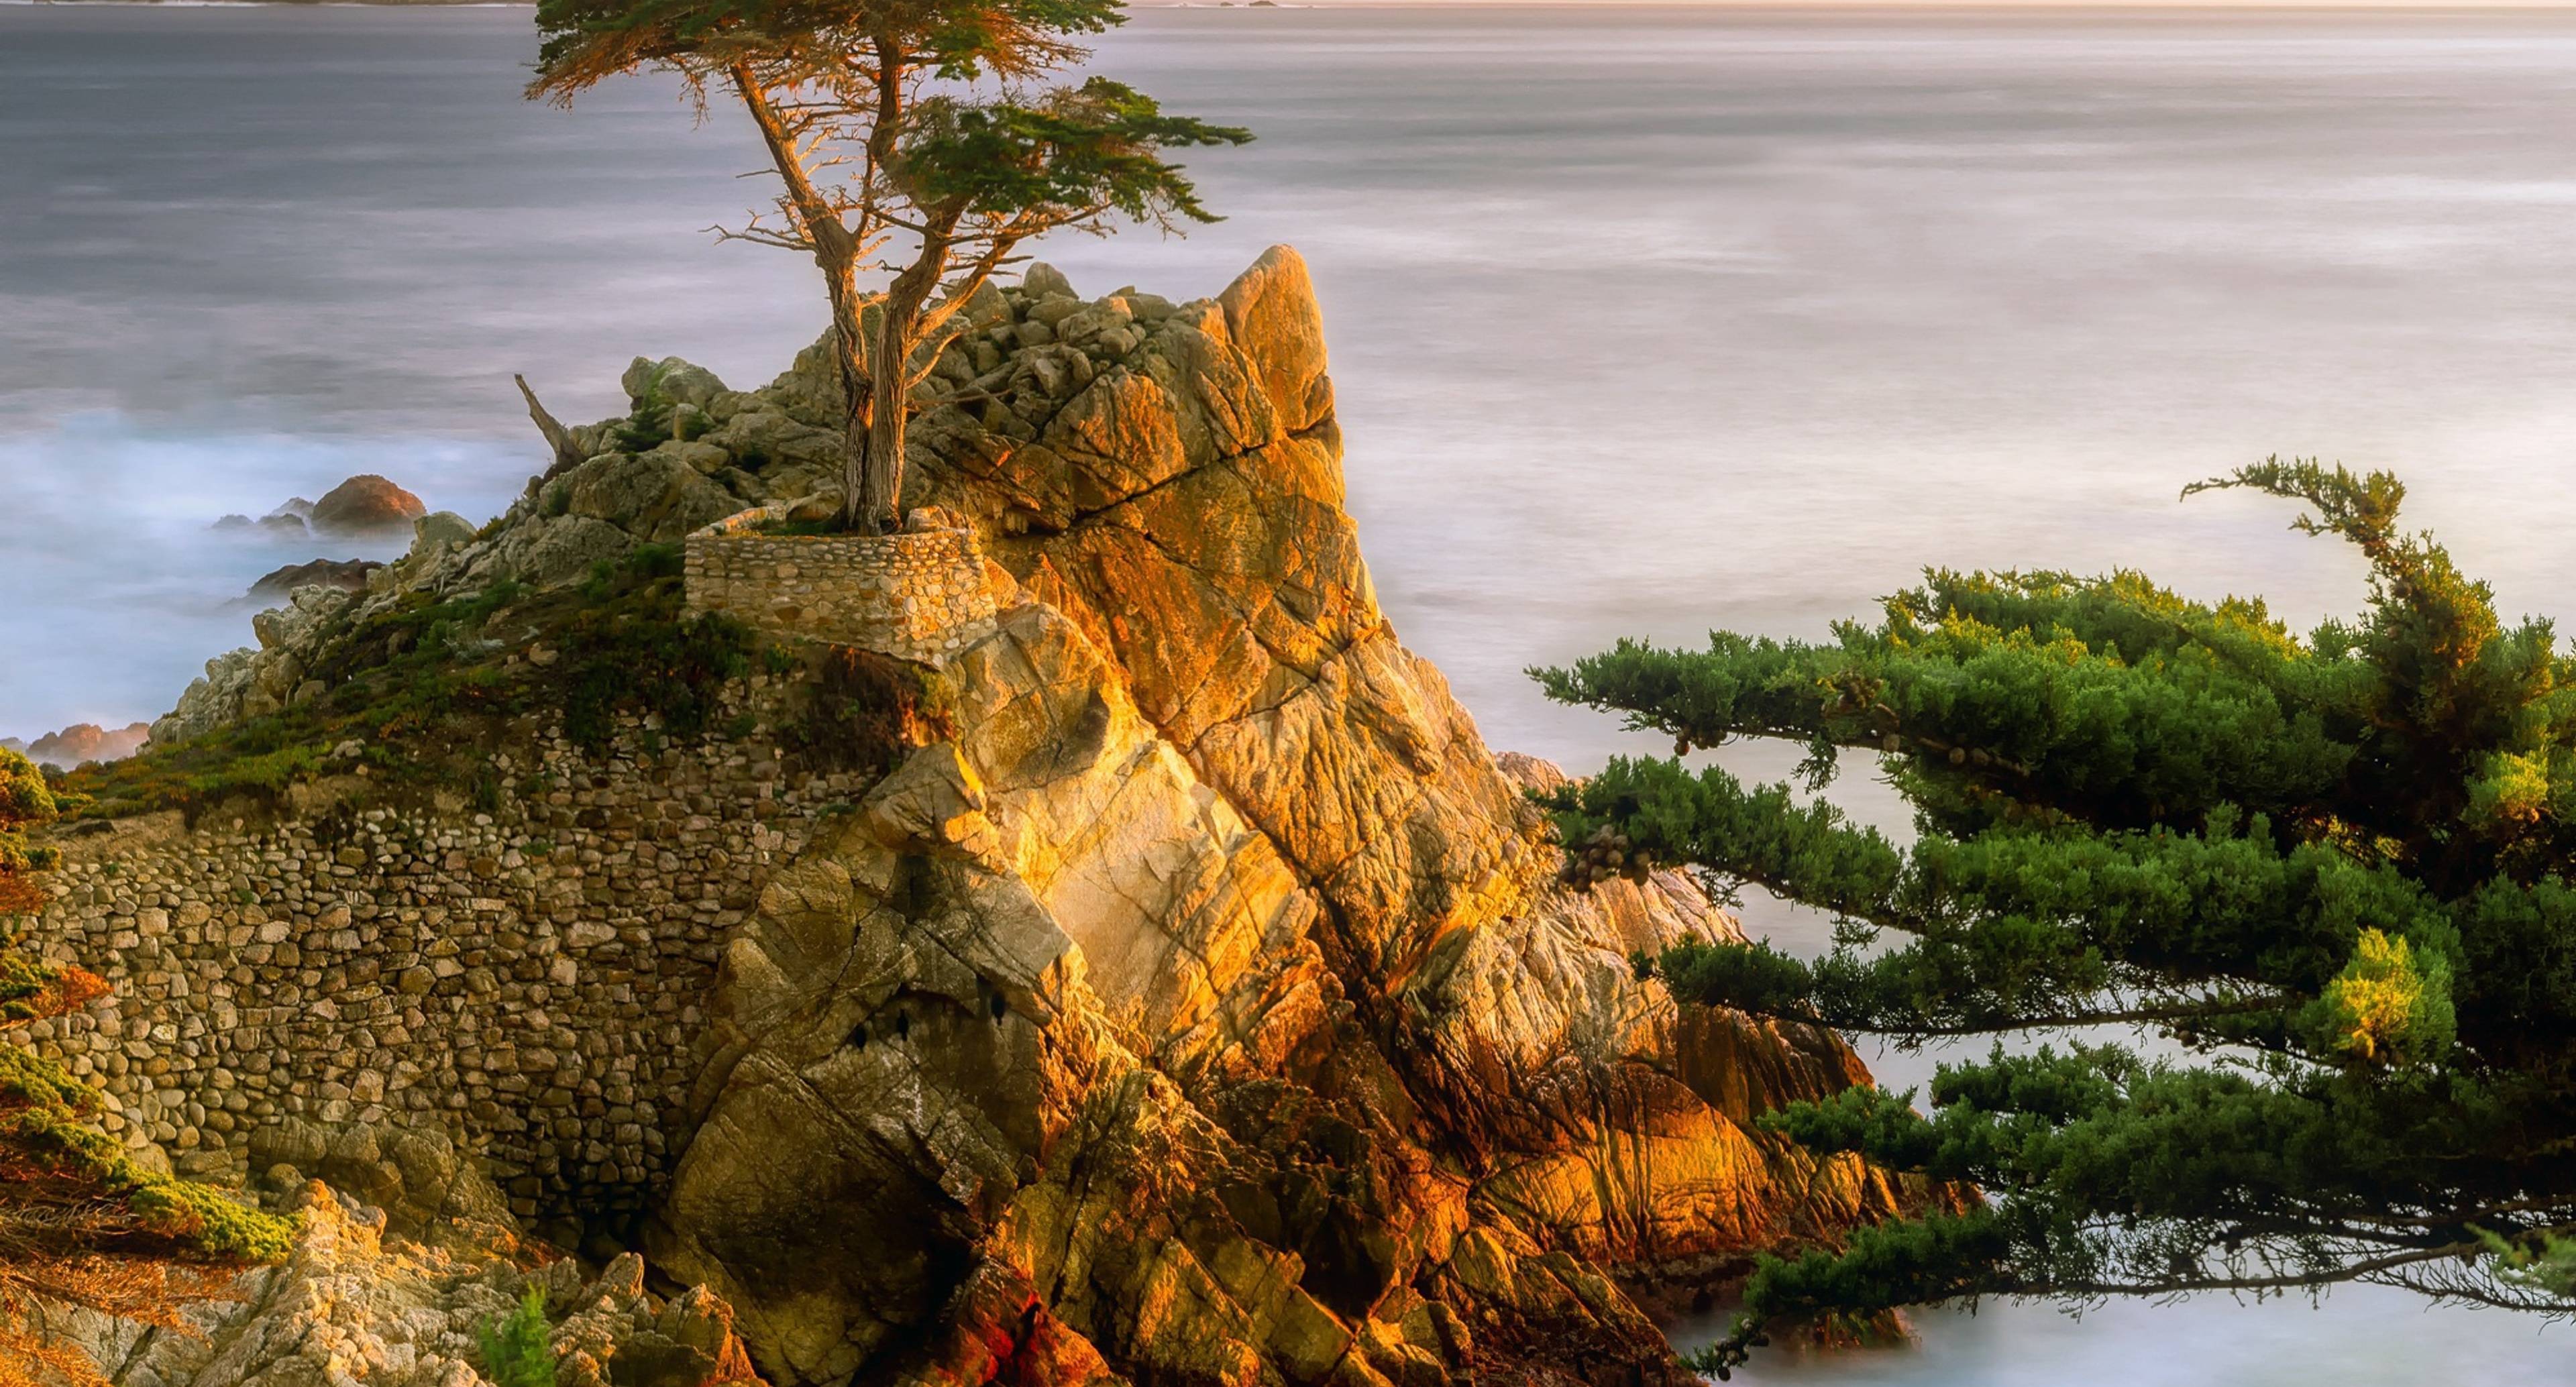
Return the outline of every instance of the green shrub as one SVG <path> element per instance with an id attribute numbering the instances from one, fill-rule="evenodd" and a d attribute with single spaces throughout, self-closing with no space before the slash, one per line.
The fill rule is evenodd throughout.
<path id="1" fill-rule="evenodd" d="M 853 647 L 827 646 L 814 653 L 803 691 L 803 705 L 794 721 L 778 730 L 782 738 L 812 764 L 822 767 L 883 773 L 892 769 L 912 748 L 954 736 L 954 695 L 940 677 L 911 662 Z"/>
<path id="2" fill-rule="evenodd" d="M 669 403 L 656 400 L 646 403 L 627 419 L 618 422 L 614 427 L 613 438 L 618 450 L 638 454 L 646 452 L 673 437 L 672 408 Z"/>
<path id="3" fill-rule="evenodd" d="M 252 718 L 187 742 L 77 772 L 51 793 L 69 815 L 110 818 L 178 807 L 191 821 L 213 804 L 235 801 L 235 811 L 274 812 L 291 785 L 336 772 L 362 769 L 381 785 L 464 789 L 479 812 L 497 812 L 510 789 L 480 756 L 509 718 L 559 713 L 569 736 L 588 751 L 604 749 L 621 711 L 657 715 L 674 739 L 694 738 L 709 729 L 723 683 L 749 671 L 757 644 L 747 629 L 721 618 L 692 618 L 685 609 L 680 545 L 648 543 L 600 565 L 576 587 L 538 592 L 514 581 L 500 580 L 469 596 L 443 600 L 427 593 L 408 593 L 386 610 L 333 629 L 312 659 L 310 673 L 328 692 L 268 716 Z M 512 657 L 531 628 L 561 656 L 545 666 Z M 352 739 L 363 749 L 359 763 L 335 761 L 330 749 Z M 47 788 L 41 779 L 24 788 L 29 798 Z"/>
<path id="4" fill-rule="evenodd" d="M 548 1341 L 549 1329 L 543 1290 L 531 1286 L 515 1312 L 482 1326 L 479 1333 L 484 1375 L 497 1387 L 556 1387 L 556 1359 Z"/>

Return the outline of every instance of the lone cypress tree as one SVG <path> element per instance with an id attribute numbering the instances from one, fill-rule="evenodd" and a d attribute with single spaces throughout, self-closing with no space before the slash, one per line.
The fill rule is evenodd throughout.
<path id="1" fill-rule="evenodd" d="M 897 521 L 906 423 L 945 345 L 970 326 L 957 315 L 1027 240 L 1063 228 L 1100 232 L 1121 217 L 1166 228 L 1214 220 L 1165 149 L 1249 141 L 1248 131 L 1165 114 L 1151 98 L 1102 76 L 1073 85 L 1042 85 L 1089 57 L 1076 41 L 1124 23 L 1122 0 L 540 0 L 541 55 L 529 95 L 565 103 L 606 77 L 649 67 L 677 74 L 703 106 L 710 89 L 731 92 L 755 123 L 782 188 L 773 210 L 727 236 L 810 254 L 825 277 L 845 398 L 845 518 L 853 529 L 877 530 Z"/>
<path id="2" fill-rule="evenodd" d="M 1533 671 L 1552 698 L 1611 711 L 1694 748 L 1752 735 L 1806 743 L 1810 787 L 1822 787 L 1842 749 L 1877 751 L 1919 828 L 1905 849 L 1826 806 L 1674 760 L 1621 759 L 1554 802 L 1578 878 L 1639 858 L 1689 864 L 1834 913 L 1838 944 L 1812 963 L 1761 944 L 1689 944 L 1646 962 L 1679 1000 L 1917 1040 L 2128 1023 L 2161 1031 L 2164 1055 L 2085 1036 L 1939 1069 L 1926 1116 L 1905 1095 L 1861 1088 L 1766 1115 L 1764 1124 L 1810 1147 L 1983 1188 L 1972 1207 L 1859 1230 L 1844 1249 L 1760 1263 L 1735 1330 L 1693 1364 L 1724 1375 L 1777 1322 L 1993 1294 L 2074 1300 L 2218 1290 L 2269 1294 L 2359 1280 L 2520 1310 L 2576 1310 L 2576 672 L 2545 621 L 2499 622 L 2487 585 L 2466 579 L 2428 535 L 2400 531 L 2395 478 L 2276 459 L 2184 490 L 2248 487 L 2308 504 L 2295 529 L 2347 539 L 2370 561 L 2369 612 L 2296 636 L 2257 600 L 2187 601 L 2137 575 L 1937 572 L 1820 645 L 1715 634 L 1704 651 L 1622 644 L 1571 668 Z"/>

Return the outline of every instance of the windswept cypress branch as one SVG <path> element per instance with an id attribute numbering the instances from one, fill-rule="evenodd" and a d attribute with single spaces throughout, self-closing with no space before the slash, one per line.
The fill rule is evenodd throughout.
<path id="1" fill-rule="evenodd" d="M 2437 543 L 2399 528 L 2396 479 L 2275 458 L 2185 492 L 2246 488 L 2306 502 L 2295 528 L 2353 542 L 2373 566 L 2369 612 L 2295 636 L 2257 601 L 2191 602 L 2134 574 L 1930 573 L 1823 644 L 1716 635 L 1695 652 L 1628 643 L 1564 669 L 1533 671 L 1549 694 L 1702 747 L 1752 735 L 1806 744 L 1819 786 L 1843 750 L 1871 750 L 1916 811 L 1917 840 L 1903 849 L 1825 805 L 1674 761 L 1623 759 L 1551 799 L 1567 842 L 1608 840 L 1834 912 L 1840 943 L 1820 960 L 1732 942 L 1691 943 L 1645 963 L 1683 1001 L 1921 1039 L 2121 1023 L 2154 1025 L 2183 1046 L 2178 1061 L 2090 1043 L 1943 1067 L 1920 1114 L 1908 1096 L 1856 1091 L 1767 1115 L 1765 1124 L 1802 1144 L 1988 1190 L 1986 1206 L 1863 1231 L 1846 1248 L 1764 1263 L 1749 1285 L 1745 1322 L 1702 1366 L 1738 1363 L 1770 1319 L 1860 1316 L 1907 1303 L 1991 1294 L 2089 1298 L 2213 1290 L 2268 1293 L 2359 1279 L 2520 1309 L 2576 1310 L 2576 818 L 2576 671 L 2540 620 L 2508 627 Z"/>

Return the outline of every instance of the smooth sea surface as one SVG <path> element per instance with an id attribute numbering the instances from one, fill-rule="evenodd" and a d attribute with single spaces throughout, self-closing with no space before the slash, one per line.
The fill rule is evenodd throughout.
<path id="1" fill-rule="evenodd" d="M 1340 396 L 1352 500 L 1383 600 L 1408 643 L 1439 662 L 1492 741 L 1587 768 L 1638 739 L 1539 699 L 1519 671 L 1637 634 L 1686 641 L 1713 627 L 1812 637 L 1932 565 L 2143 569 L 2197 597 L 2259 591 L 2300 624 L 2360 605 L 2361 566 L 2332 544 L 2288 534 L 2289 506 L 2234 494 L 2177 503 L 2182 484 L 2279 451 L 2400 469 L 2422 522 L 2516 614 L 2576 611 L 2576 15 L 2547 13 L 1445 9 L 1140 10 L 1099 61 L 1180 109 L 1257 128 L 1260 143 L 1189 160 L 1224 222 L 1174 242 L 1137 234 L 1046 247 L 1082 290 L 1211 294 L 1272 241 L 1298 245 L 1320 284 Z M 208 656 L 250 639 L 241 591 L 269 567 L 350 549 L 221 538 L 207 525 L 375 471 L 479 522 L 544 462 L 508 377 L 520 370 L 568 420 L 622 409 L 616 376 L 633 354 L 688 356 L 740 386 L 765 381 L 823 322 L 810 265 L 706 235 L 760 197 L 755 142 L 728 110 L 699 123 L 666 82 L 617 83 L 567 113 L 519 99 L 533 41 L 526 9 L 0 6 L 0 734 L 158 716 Z M 2576 1332 L 2347 1288 L 2324 1303 L 2113 1305 L 2077 1321 L 2036 1305 L 1921 1315 L 1919 1348 L 1762 1360 L 1739 1381 L 2027 1387 L 2576 1381 Z M 1835 793 L 1888 820 L 1886 796 L 1855 773 Z M 1813 920 L 1757 908 L 1752 923 L 1812 939 Z M 1920 1080 L 1924 1056 L 1878 1056 L 1895 1083 Z"/>

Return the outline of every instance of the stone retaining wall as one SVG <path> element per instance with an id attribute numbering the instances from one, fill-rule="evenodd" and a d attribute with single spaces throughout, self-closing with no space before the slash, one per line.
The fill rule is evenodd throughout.
<path id="1" fill-rule="evenodd" d="M 336 810 L 267 831 L 180 826 L 176 812 L 119 822 L 110 832 L 56 834 L 66 862 L 46 879 L 58 899 L 21 934 L 49 957 L 84 964 L 110 981 L 114 995 L 84 1012 L 12 1030 L 11 1038 L 56 1056 L 112 1099 L 105 1126 L 159 1143 L 183 1172 L 219 1179 L 245 1177 L 250 1131 L 283 1115 L 441 1130 L 478 1155 L 522 1218 L 616 1217 L 649 1208 L 686 1136 L 688 1088 L 708 1055 L 701 1018 L 729 930 L 754 906 L 772 864 L 790 859 L 820 816 L 860 797 L 872 775 L 794 773 L 779 746 L 762 734 L 646 749 L 658 737 L 629 721 L 604 759 L 582 754 L 556 733 L 531 752 L 494 755 L 495 780 L 479 809 L 462 787 L 422 811 Z M 776 688 L 755 676 L 728 712 L 757 714 Z"/>
<path id="2" fill-rule="evenodd" d="M 832 642 L 935 665 L 993 630 L 996 605 L 980 548 L 968 528 L 926 527 L 885 535 L 762 535 L 755 528 L 784 515 L 784 507 L 769 507 L 744 513 L 691 534 L 685 542 L 686 601 L 692 611 L 725 613 L 763 632 Z"/>

